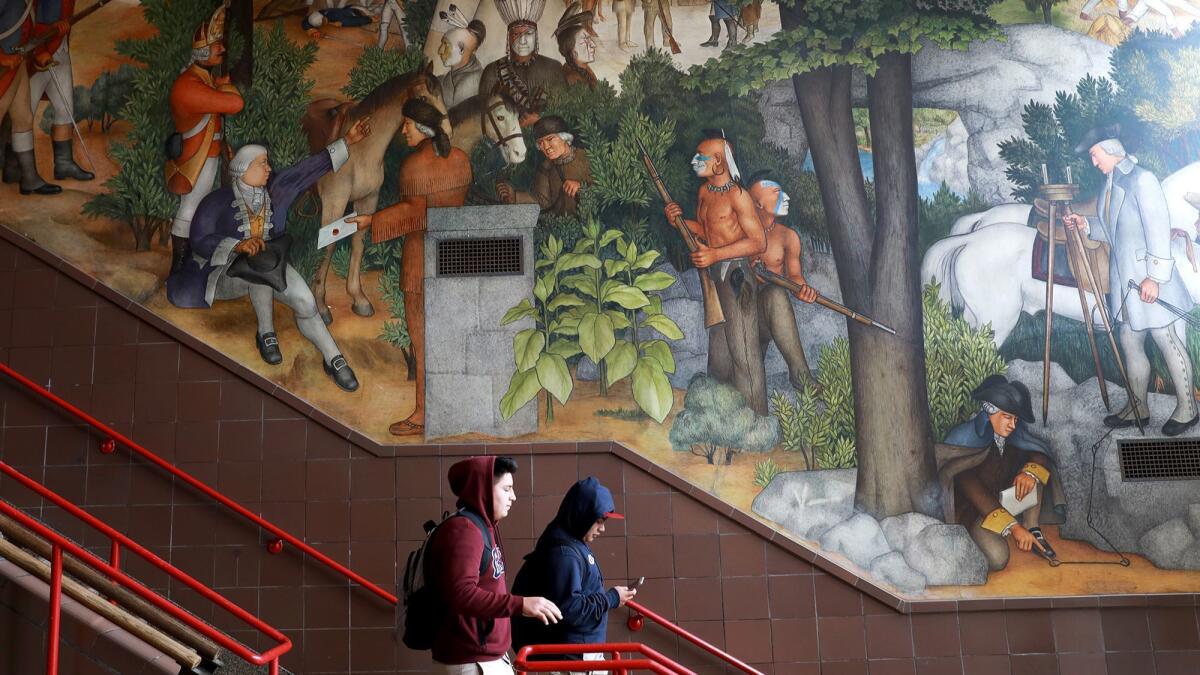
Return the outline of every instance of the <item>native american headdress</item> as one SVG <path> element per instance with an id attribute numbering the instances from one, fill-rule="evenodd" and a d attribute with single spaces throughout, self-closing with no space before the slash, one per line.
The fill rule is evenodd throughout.
<path id="1" fill-rule="evenodd" d="M 584 26 L 588 22 L 592 20 L 592 11 L 582 11 L 581 1 L 575 0 L 568 4 L 566 9 L 561 17 L 553 34 L 556 37 L 576 27 Z"/>
<path id="2" fill-rule="evenodd" d="M 545 8 L 546 0 L 495 0 L 496 5 L 502 19 L 511 27 L 515 24 L 523 24 L 535 26 L 540 18 Z"/>
<path id="3" fill-rule="evenodd" d="M 719 129 L 704 129 L 703 134 L 706 139 L 719 139 L 723 141 L 723 159 L 732 180 L 740 182 L 741 175 L 734 158 L 734 154 L 732 145 L 727 138 L 723 128 Z"/>
<path id="4" fill-rule="evenodd" d="M 475 35 L 477 44 L 482 44 L 486 34 L 486 28 L 484 22 L 477 20 L 468 20 L 456 4 L 450 4 L 447 11 L 439 11 L 438 17 L 450 27 L 450 30 L 457 29 L 463 29 L 468 31 Z"/>
<path id="5" fill-rule="evenodd" d="M 226 9 L 226 4 L 222 3 L 216 10 L 210 18 L 199 26 L 195 32 L 192 45 L 192 49 L 203 49 L 224 40 L 224 33 Z"/>

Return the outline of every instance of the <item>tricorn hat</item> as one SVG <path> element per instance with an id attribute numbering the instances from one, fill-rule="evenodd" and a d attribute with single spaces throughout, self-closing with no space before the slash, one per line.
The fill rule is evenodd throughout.
<path id="1" fill-rule="evenodd" d="M 1010 382 L 1002 375 L 997 374 L 985 378 L 976 389 L 972 392 L 972 396 L 975 400 L 988 403 L 1003 411 L 1016 416 L 1021 420 L 1027 423 L 1032 423 L 1036 421 L 1032 408 L 1031 397 L 1029 391 L 1025 385 L 1016 381 Z"/>
<path id="2" fill-rule="evenodd" d="M 1119 139 L 1121 131 L 1120 124 L 1113 124 L 1091 128 L 1084 134 L 1074 149 L 1075 153 L 1081 155 L 1087 155 L 1092 147 L 1103 141 L 1111 139 Z"/>
<path id="3" fill-rule="evenodd" d="M 286 271 L 288 256 L 292 242 L 291 236 L 285 233 L 274 238 L 265 241 L 266 247 L 256 255 L 239 254 L 227 267 L 225 274 L 232 277 L 239 278 L 251 283 L 266 285 L 281 293 L 287 289 Z"/>
<path id="4" fill-rule="evenodd" d="M 571 133 L 564 119 L 558 116 L 551 115 L 540 118 L 534 125 L 532 132 L 533 138 L 536 140 L 552 134 L 565 133 Z"/>

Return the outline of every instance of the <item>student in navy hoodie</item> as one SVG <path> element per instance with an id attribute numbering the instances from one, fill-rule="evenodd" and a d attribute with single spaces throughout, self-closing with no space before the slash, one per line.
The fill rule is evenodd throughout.
<path id="1" fill-rule="evenodd" d="M 592 644 L 606 642 L 608 612 L 625 604 L 636 595 L 636 590 L 621 586 L 605 589 L 602 575 L 589 544 L 605 531 L 605 523 L 609 518 L 624 519 L 616 512 L 611 492 L 593 476 L 575 483 L 566 494 L 555 518 L 542 533 L 533 552 L 528 555 L 514 582 L 513 593 L 522 596 L 543 596 L 560 607 L 562 618 L 558 623 L 549 625 L 533 620 L 515 619 L 513 623 L 513 647 L 516 651 L 528 644 Z M 602 655 L 567 654 L 556 656 L 541 656 L 540 660 L 598 660 Z"/>
<path id="2" fill-rule="evenodd" d="M 432 648 L 433 659 L 446 675 L 511 674 L 512 670 L 507 654 L 511 642 L 510 618 L 523 615 L 539 622 L 553 623 L 561 618 L 560 610 L 551 602 L 534 594 L 524 596 L 507 593 L 503 552 L 497 523 L 507 516 L 516 496 L 513 484 L 516 462 L 510 458 L 487 456 L 465 459 L 454 464 L 448 472 L 448 479 L 459 508 L 473 511 L 486 524 L 492 546 L 487 569 L 480 575 L 480 567 L 484 549 L 484 539 L 479 527 L 466 517 L 451 517 L 436 530 L 431 545 L 430 570 L 436 570 L 431 579 L 446 609 Z"/>

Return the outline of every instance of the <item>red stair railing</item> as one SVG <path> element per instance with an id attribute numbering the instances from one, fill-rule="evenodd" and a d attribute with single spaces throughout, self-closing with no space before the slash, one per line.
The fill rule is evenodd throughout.
<path id="1" fill-rule="evenodd" d="M 106 439 L 101 445 L 101 452 L 108 454 L 114 453 L 118 445 L 124 446 L 143 459 L 157 466 L 204 495 L 216 501 L 275 536 L 267 545 L 268 551 L 273 554 L 281 553 L 285 542 L 293 546 L 325 567 L 355 583 L 393 605 L 397 604 L 396 596 L 313 548 L 295 536 L 278 527 L 161 458 L 156 454 L 116 431 L 72 404 L 15 371 L 6 364 L 0 362 L 0 372 L 14 380 L 28 390 L 87 424 L 102 434 Z"/>
<path id="2" fill-rule="evenodd" d="M 542 672 L 588 672 L 596 670 L 605 670 L 617 675 L 626 675 L 632 671 L 643 670 L 662 675 L 696 675 L 692 671 L 673 661 L 648 646 L 638 643 L 603 643 L 599 644 L 553 644 L 524 646 L 518 653 L 513 666 L 518 674 Z M 548 660 L 530 661 L 529 656 L 549 654 L 584 654 L 588 653 L 611 653 L 611 658 L 594 661 L 568 660 Z M 636 659 L 623 659 L 620 653 L 639 654 L 644 658 Z"/>
<path id="3" fill-rule="evenodd" d="M 52 545 L 47 654 L 47 675 L 57 675 L 58 665 L 63 567 L 62 558 L 64 551 L 101 573 L 113 581 L 246 661 L 256 665 L 268 665 L 270 675 L 279 675 L 279 657 L 292 648 L 292 642 L 282 633 L 85 511 L 48 488 L 0 461 L 0 472 L 106 536 L 111 540 L 112 561 L 106 562 L 7 502 L 0 499 L 0 511 Z M 204 622 L 120 570 L 119 553 L 122 549 L 130 551 L 275 642 L 275 646 L 263 652 L 253 650 Z"/>
<path id="4" fill-rule="evenodd" d="M 646 619 L 653 621 L 669 631 L 690 642 L 694 645 L 745 673 L 753 675 L 764 675 L 763 673 L 726 652 L 705 641 L 635 601 L 629 601 L 625 604 L 632 612 L 627 622 L 627 627 L 634 632 L 640 631 L 643 627 Z"/>

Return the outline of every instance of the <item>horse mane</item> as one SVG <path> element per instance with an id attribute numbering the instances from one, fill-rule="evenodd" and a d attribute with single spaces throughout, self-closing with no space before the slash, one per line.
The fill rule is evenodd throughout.
<path id="1" fill-rule="evenodd" d="M 504 90 L 496 90 L 490 95 L 478 94 L 465 99 L 448 111 L 449 120 L 452 128 L 458 126 L 463 122 L 479 116 L 487 111 L 490 106 L 490 102 L 493 96 L 498 96 L 509 109 L 516 110 L 517 106 L 514 100 Z"/>
<path id="2" fill-rule="evenodd" d="M 373 114 L 381 108 L 395 105 L 395 99 L 414 86 L 423 82 L 433 96 L 441 100 L 442 92 L 440 81 L 425 70 L 421 69 L 398 75 L 387 80 L 374 89 L 350 110 L 349 118 L 355 120 Z"/>

